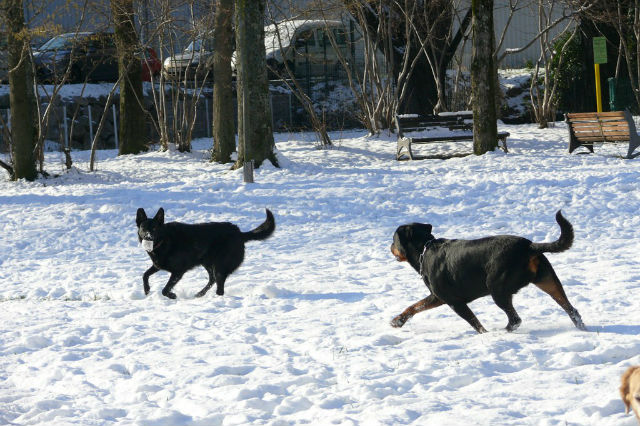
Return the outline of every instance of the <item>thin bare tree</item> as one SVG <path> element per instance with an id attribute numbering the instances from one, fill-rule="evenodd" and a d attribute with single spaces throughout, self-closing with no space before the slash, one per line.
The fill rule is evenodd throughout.
<path id="1" fill-rule="evenodd" d="M 571 19 L 562 32 L 554 36 L 548 31 L 543 30 L 549 27 L 556 5 L 554 1 L 538 0 L 538 24 L 540 32 L 539 42 L 540 48 L 540 54 L 535 63 L 533 74 L 531 79 L 530 90 L 531 104 L 534 117 L 540 128 L 547 128 L 550 122 L 555 121 L 558 98 L 557 94 L 559 79 L 552 77 L 554 64 L 556 69 L 561 69 L 566 57 L 565 52 L 578 32 L 578 24 Z"/>

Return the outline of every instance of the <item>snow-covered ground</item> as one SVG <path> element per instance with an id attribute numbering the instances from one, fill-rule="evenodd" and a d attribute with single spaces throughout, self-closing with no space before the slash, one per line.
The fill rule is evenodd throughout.
<path id="1" fill-rule="evenodd" d="M 157 152 L 118 157 L 114 151 L 98 152 L 97 173 L 87 173 L 88 152 L 74 152 L 75 170 L 57 177 L 31 183 L 0 180 L 0 424 L 35 425 L 288 425 L 292 424 L 387 425 L 636 425 L 633 415 L 626 415 L 618 393 L 620 375 L 628 365 L 640 363 L 640 160 L 623 160 L 624 146 L 596 147 L 596 155 L 567 155 L 566 129 L 561 122 L 556 129 L 538 130 L 535 125 L 499 126 L 510 132 L 509 151 L 447 160 L 396 161 L 394 136 L 367 138 L 360 132 L 332 133 L 336 148 L 319 151 L 310 134 L 278 134 L 277 144 L 283 167 L 265 166 L 256 171 L 256 184 L 242 184 L 242 173 L 207 161 L 210 141 L 198 140 L 193 153 Z M 417 315 L 401 329 L 392 329 L 388 320 L 427 294 L 419 276 L 405 263 L 396 262 L 388 249 L 396 226 L 413 221 L 431 222 L 437 237 L 472 238 L 501 233 L 519 234 L 535 241 L 554 241 L 560 232 L 553 215 L 559 208 L 574 225 L 576 240 L 571 251 L 548 255 L 572 303 L 580 311 L 589 331 L 578 331 L 552 299 L 532 285 L 522 290 L 513 300 L 524 324 L 514 333 L 505 332 L 506 317 L 488 297 L 469 305 L 489 332 L 480 336 L 446 306 Z M 141 276 L 151 263 L 136 239 L 135 214 L 139 206 L 152 215 L 162 205 L 170 222 L 232 221 L 246 231 L 263 222 L 265 206 L 274 212 L 278 228 L 270 240 L 248 243 L 245 263 L 227 282 L 225 296 L 193 297 L 208 279 L 204 268 L 188 272 L 176 288 L 178 300 L 168 300 L 159 293 L 169 275 L 163 272 L 151 277 L 152 293 L 144 298 Z M 63 174 L 63 158 L 56 153 L 47 153 L 47 171 Z M 469 143 L 418 148 L 425 153 L 469 149 Z"/>

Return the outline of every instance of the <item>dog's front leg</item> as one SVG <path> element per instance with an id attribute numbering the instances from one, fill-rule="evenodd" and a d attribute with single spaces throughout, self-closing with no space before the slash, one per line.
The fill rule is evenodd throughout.
<path id="1" fill-rule="evenodd" d="M 182 277 L 184 273 L 172 273 L 169 279 L 169 280 L 162 291 L 162 294 L 166 297 L 170 298 L 171 299 L 176 299 L 176 297 L 175 293 L 171 292 L 172 289 Z"/>
<path id="2" fill-rule="evenodd" d="M 392 327 L 399 328 L 403 326 L 411 317 L 420 312 L 440 306 L 445 303 L 432 294 L 424 299 L 406 308 L 403 312 L 392 319 L 391 324 Z"/>
<path id="3" fill-rule="evenodd" d="M 159 269 L 153 265 L 143 274 L 143 286 L 145 295 L 148 295 L 150 291 L 149 281 L 149 277 L 159 271 Z"/>
<path id="4" fill-rule="evenodd" d="M 209 266 L 204 266 L 207 271 L 209 275 L 209 280 L 206 286 L 197 293 L 195 297 L 203 297 L 208 291 L 216 281 L 214 268 Z"/>
<path id="5" fill-rule="evenodd" d="M 450 306 L 458 315 L 464 319 L 479 333 L 483 333 L 488 332 L 481 324 L 475 315 L 466 304 L 462 303 L 461 304 L 451 305 Z"/>

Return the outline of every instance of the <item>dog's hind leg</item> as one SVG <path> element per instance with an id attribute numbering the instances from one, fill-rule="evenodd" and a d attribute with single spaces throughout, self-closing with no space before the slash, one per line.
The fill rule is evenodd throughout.
<path id="1" fill-rule="evenodd" d="M 461 304 L 451 305 L 449 306 L 461 317 L 465 320 L 479 333 L 483 333 L 488 332 L 481 324 L 475 315 L 465 303 L 459 303 Z"/>
<path id="2" fill-rule="evenodd" d="M 196 297 L 201 297 L 205 295 L 216 281 L 215 277 L 214 268 L 210 266 L 204 266 L 207 271 L 209 276 L 209 280 L 206 286 L 196 294 Z"/>
<path id="3" fill-rule="evenodd" d="M 152 275 L 159 271 L 159 269 L 153 265 L 143 274 L 143 286 L 145 295 L 148 295 L 150 291 L 149 278 Z"/>
<path id="4" fill-rule="evenodd" d="M 395 317 L 391 320 L 391 326 L 397 328 L 402 327 L 410 318 L 416 314 L 425 310 L 431 309 L 442 305 L 445 303 L 432 294 L 426 298 L 412 305 L 407 308 L 400 314 Z"/>
<path id="5" fill-rule="evenodd" d="M 216 290 L 216 294 L 220 296 L 224 295 L 224 285 L 226 280 L 228 276 L 228 274 L 223 273 L 216 271 L 215 274 L 215 281 L 217 286 Z"/>
<path id="6" fill-rule="evenodd" d="M 176 297 L 175 293 L 171 292 L 172 288 L 176 285 L 178 281 L 182 278 L 183 274 L 182 272 L 178 273 L 172 273 L 170 276 L 169 280 L 162 291 L 162 294 L 166 297 L 170 298 L 171 299 L 176 299 Z"/>
<path id="7" fill-rule="evenodd" d="M 560 281 L 545 256 L 540 255 L 540 268 L 536 277 L 534 284 L 543 291 L 551 296 L 563 309 L 568 315 L 576 327 L 581 330 L 586 330 L 586 326 L 583 322 L 579 313 L 570 303 L 565 293 Z"/>
<path id="8" fill-rule="evenodd" d="M 510 332 L 516 330 L 520 325 L 522 321 L 513 306 L 512 301 L 512 295 L 510 294 L 503 295 L 491 294 L 497 306 L 503 310 L 506 314 L 508 318 L 508 324 L 505 329 Z"/>

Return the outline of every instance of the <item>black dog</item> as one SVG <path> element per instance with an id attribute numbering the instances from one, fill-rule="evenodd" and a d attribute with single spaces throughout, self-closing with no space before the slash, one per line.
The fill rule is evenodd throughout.
<path id="1" fill-rule="evenodd" d="M 508 315 L 507 331 L 513 331 L 522 323 L 512 304 L 512 296 L 529 283 L 533 283 L 553 298 L 567 313 L 577 328 L 584 331 L 585 327 L 578 312 L 569 302 L 561 284 L 544 252 L 558 253 L 570 249 L 574 238 L 573 227 L 558 211 L 555 216 L 561 230 L 560 239 L 551 243 L 534 243 L 527 239 L 518 236 L 502 235 L 473 240 L 437 239 L 431 234 L 432 225 L 415 223 L 398 227 L 394 235 L 391 250 L 398 261 L 407 261 L 422 277 L 432 295 L 416 303 L 394 318 L 390 324 L 394 327 L 402 327 L 414 314 L 445 304 L 449 305 L 458 315 L 464 319 L 479 333 L 487 332 L 466 304 L 480 297 L 491 295 L 496 304 Z"/>
<path id="2" fill-rule="evenodd" d="M 144 292 L 148 295 L 150 288 L 148 280 L 151 275 L 163 269 L 171 273 L 170 277 L 161 294 L 174 300 L 176 296 L 171 290 L 187 271 L 199 265 L 203 266 L 209 274 L 209 282 L 195 297 L 203 297 L 215 282 L 217 286 L 216 294 L 224 295 L 224 285 L 226 278 L 240 266 L 244 258 L 245 242 L 253 240 L 263 240 L 269 237 L 275 229 L 275 221 L 272 213 L 266 208 L 267 220 L 254 230 L 243 232 L 234 224 L 226 222 L 216 222 L 197 224 L 185 224 L 176 222 L 164 223 L 164 211 L 161 207 L 152 219 L 148 219 L 144 209 L 138 208 L 136 222 L 138 229 L 138 238 L 148 252 L 153 264 L 143 275 Z"/>

